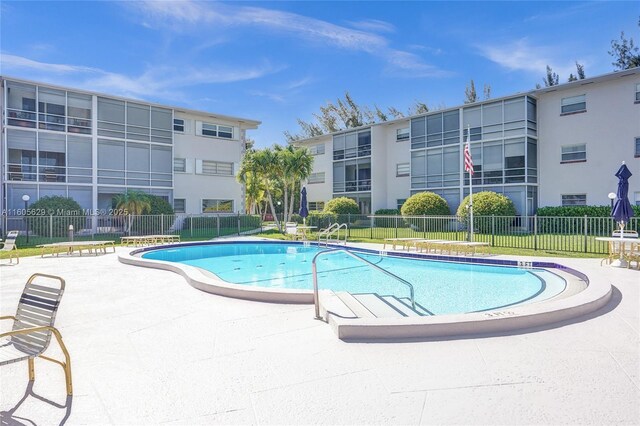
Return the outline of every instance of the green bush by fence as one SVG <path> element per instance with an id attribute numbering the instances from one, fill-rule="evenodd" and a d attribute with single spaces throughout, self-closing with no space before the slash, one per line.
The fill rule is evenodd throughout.
<path id="1" fill-rule="evenodd" d="M 76 201 L 71 198 L 56 196 L 44 196 L 29 206 L 27 210 L 27 221 L 31 233 L 48 237 L 66 237 L 68 232 L 69 225 L 73 225 L 74 231 L 79 231 L 85 228 L 86 224 L 85 215 L 80 206 Z"/>

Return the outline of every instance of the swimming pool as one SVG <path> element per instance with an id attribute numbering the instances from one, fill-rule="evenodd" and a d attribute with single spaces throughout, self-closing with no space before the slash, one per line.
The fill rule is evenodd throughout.
<path id="1" fill-rule="evenodd" d="M 566 283 L 564 279 L 548 270 L 536 268 L 524 269 L 510 267 L 383 256 L 356 250 L 357 255 L 412 283 L 415 289 L 415 300 L 422 315 L 438 315 L 484 311 L 526 303 L 531 303 L 553 298 L 565 289 Z M 167 247 L 141 254 L 144 259 L 181 263 L 209 271 L 226 282 L 242 286 L 278 289 L 313 289 L 311 262 L 314 256 L 325 249 L 296 243 L 254 243 L 201 244 L 189 246 Z M 406 300 L 410 294 L 406 286 L 340 251 L 320 256 L 317 261 L 319 288 L 337 291 L 345 291 L 353 294 L 372 293 Z"/>

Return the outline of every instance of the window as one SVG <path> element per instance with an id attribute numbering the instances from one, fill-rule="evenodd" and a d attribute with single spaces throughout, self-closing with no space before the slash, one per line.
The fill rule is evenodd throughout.
<path id="1" fill-rule="evenodd" d="M 397 199 L 397 209 L 400 210 L 401 210 L 402 206 L 406 201 L 406 199 Z"/>
<path id="2" fill-rule="evenodd" d="M 316 173 L 311 173 L 308 179 L 308 183 L 310 184 L 323 183 L 325 182 L 325 172 L 320 172 Z"/>
<path id="3" fill-rule="evenodd" d="M 223 212 L 229 212 L 229 213 L 233 212 L 233 200 L 228 200 L 206 199 L 202 199 L 202 213 Z"/>
<path id="4" fill-rule="evenodd" d="M 410 175 L 410 163 L 398 163 L 396 166 L 396 175 L 397 177 L 408 176 Z"/>
<path id="5" fill-rule="evenodd" d="M 561 163 L 576 162 L 582 162 L 586 161 L 586 147 L 585 143 L 580 145 L 576 145 L 564 146 L 562 148 Z"/>
<path id="6" fill-rule="evenodd" d="M 175 214 L 176 213 L 185 213 L 185 209 L 186 201 L 185 199 L 179 199 L 175 198 L 173 206 Z"/>
<path id="7" fill-rule="evenodd" d="M 176 132 L 184 133 L 185 129 L 185 120 L 181 119 L 173 119 L 173 130 Z"/>
<path id="8" fill-rule="evenodd" d="M 222 138 L 233 139 L 233 127 L 213 124 L 207 123 L 202 123 L 202 129 L 201 134 L 204 136 L 209 136 Z"/>
<path id="9" fill-rule="evenodd" d="M 567 195 L 562 195 L 562 206 L 583 206 L 587 205 L 586 200 L 586 194 L 565 194 Z"/>
<path id="10" fill-rule="evenodd" d="M 309 153 L 312 155 L 321 155 L 325 153 L 325 145 L 323 144 L 318 144 L 316 145 L 312 145 L 308 147 Z"/>
<path id="11" fill-rule="evenodd" d="M 201 169 L 200 173 L 207 175 L 218 175 L 233 176 L 233 163 L 202 160 L 201 165 Z"/>
<path id="12" fill-rule="evenodd" d="M 408 127 L 406 128 L 398 129 L 397 132 L 397 137 L 396 141 L 400 141 L 409 140 L 410 136 L 410 131 Z"/>
<path id="13" fill-rule="evenodd" d="M 636 83 L 636 88 L 635 99 L 636 103 L 640 103 L 640 83 L 638 83 L 637 85 Z"/>
<path id="14" fill-rule="evenodd" d="M 311 211 L 322 211 L 324 208 L 325 203 L 320 201 L 321 202 L 308 202 L 308 210 Z"/>
<path id="15" fill-rule="evenodd" d="M 173 161 L 173 168 L 174 172 L 185 173 L 186 171 L 186 159 L 182 158 L 174 158 Z"/>
<path id="16" fill-rule="evenodd" d="M 640 137 L 636 137 L 635 140 L 635 157 L 640 157 Z"/>
<path id="17" fill-rule="evenodd" d="M 563 98 L 561 102 L 561 114 L 568 114 L 586 111 L 586 95 L 580 95 L 572 97 Z"/>

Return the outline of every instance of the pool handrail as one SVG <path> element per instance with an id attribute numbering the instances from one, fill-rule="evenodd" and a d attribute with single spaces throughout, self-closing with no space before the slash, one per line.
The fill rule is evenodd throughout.
<path id="1" fill-rule="evenodd" d="M 320 244 L 322 238 L 325 237 L 325 245 L 328 245 L 331 236 L 337 233 L 337 242 L 341 243 L 339 231 L 343 228 L 348 231 L 348 226 L 345 222 L 341 224 L 336 222 L 336 223 L 329 226 L 329 227 L 318 234 L 318 244 Z M 345 232 L 344 244 L 346 245 L 347 239 L 347 233 Z"/>
<path id="2" fill-rule="evenodd" d="M 337 223 L 330 223 L 328 227 L 319 231 L 317 235 L 318 239 L 318 242 L 320 242 L 320 239 L 324 236 L 328 235 L 333 229 L 335 227 L 339 226 L 339 223 L 335 222 Z"/>
<path id="3" fill-rule="evenodd" d="M 348 255 L 357 260 L 359 260 L 393 278 L 399 281 L 403 284 L 409 287 L 412 310 L 416 309 L 414 294 L 414 288 L 412 284 L 396 275 L 357 255 L 346 249 L 332 248 L 333 249 L 328 249 L 318 252 L 313 258 L 312 263 L 313 283 L 315 314 L 315 319 L 321 319 L 319 308 L 319 296 L 317 274 L 317 268 L 316 261 L 318 257 L 324 254 L 339 252 L 343 252 Z"/>

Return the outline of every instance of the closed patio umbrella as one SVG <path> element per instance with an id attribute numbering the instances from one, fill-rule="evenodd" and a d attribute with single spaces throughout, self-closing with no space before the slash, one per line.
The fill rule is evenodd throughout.
<path id="1" fill-rule="evenodd" d="M 632 175 L 625 163 L 624 162 L 615 175 L 619 179 L 617 193 L 617 200 L 614 205 L 611 215 L 619 224 L 621 229 L 621 235 L 625 225 L 629 220 L 634 214 L 633 210 L 628 198 L 628 193 L 629 185 L 628 180 Z"/>
<path id="2" fill-rule="evenodd" d="M 306 218 L 309 214 L 307 206 L 307 194 L 306 187 L 303 187 L 301 193 L 300 207 L 299 214 L 303 219 L 303 222 L 306 227 Z"/>
<path id="3" fill-rule="evenodd" d="M 617 200 L 614 205 L 611 215 L 618 223 L 620 227 L 620 239 L 624 238 L 624 229 L 625 225 L 634 214 L 632 207 L 628 199 L 628 190 L 629 188 L 628 179 L 633 175 L 623 161 L 622 166 L 621 166 L 615 175 L 619 179 L 617 193 Z M 611 264 L 613 266 L 623 267 L 626 266 L 626 261 L 623 257 L 623 243 L 620 241 L 620 258 Z"/>

